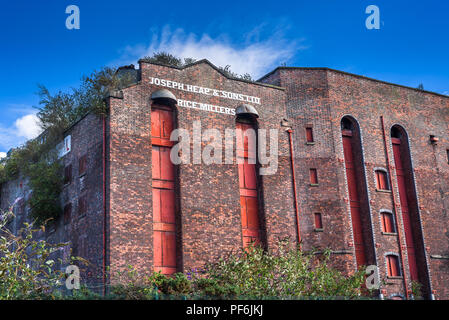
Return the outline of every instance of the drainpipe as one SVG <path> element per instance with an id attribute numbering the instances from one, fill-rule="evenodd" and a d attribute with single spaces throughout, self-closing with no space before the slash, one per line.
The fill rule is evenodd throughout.
<path id="1" fill-rule="evenodd" d="M 103 296 L 107 295 L 106 294 L 106 125 L 105 114 L 102 118 L 103 134 L 102 159 L 103 177 Z"/>
<path id="2" fill-rule="evenodd" d="M 389 182 L 392 189 L 391 191 L 395 217 L 396 223 L 398 224 L 397 228 L 398 234 L 399 248 L 400 252 L 403 278 L 406 299 L 408 299 L 408 290 L 406 277 L 405 266 L 405 261 L 404 259 L 401 238 L 401 228 L 399 228 L 399 223 L 396 204 L 395 195 L 393 188 L 391 171 L 390 168 L 390 161 L 387 142 L 386 136 L 383 116 L 380 116 L 381 121 L 382 129 L 384 144 L 386 155 L 388 175 L 389 177 Z"/>
<path id="3" fill-rule="evenodd" d="M 291 164 L 292 171 L 293 187 L 294 195 L 295 209 L 297 228 L 297 233 L 299 248 L 301 248 L 301 237 L 300 233 L 299 214 L 299 209 L 297 191 L 296 183 L 295 170 L 294 156 L 293 149 L 293 136 L 292 138 L 293 131 L 290 127 L 287 131 L 289 135 L 290 152 Z"/>

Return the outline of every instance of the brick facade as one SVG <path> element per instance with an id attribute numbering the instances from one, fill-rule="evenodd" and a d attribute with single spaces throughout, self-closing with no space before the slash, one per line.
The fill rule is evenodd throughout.
<path id="1" fill-rule="evenodd" d="M 405 239 L 390 131 L 395 124 L 406 130 L 411 160 L 412 181 L 406 192 L 417 195 L 415 210 L 420 218 L 413 223 L 415 236 L 424 240 L 416 245 L 423 253 L 417 260 L 429 281 L 424 284 L 428 298 L 432 292 L 437 299 L 449 299 L 449 232 L 447 228 L 449 168 L 447 154 L 449 147 L 449 97 L 396 85 L 324 68 L 298 68 L 280 67 L 256 82 L 230 79 L 205 59 L 184 68 L 173 68 L 141 61 L 136 83 L 110 95 L 107 100 L 110 115 L 104 121 L 90 113 L 70 129 L 72 149 L 64 158 L 64 165 L 72 165 L 72 182 L 65 186 L 61 198 L 62 205 L 71 204 L 71 214 L 69 223 L 59 219 L 53 235 L 45 235 L 56 241 L 70 241 L 73 252 L 86 258 L 92 263 L 84 275 L 93 284 L 101 284 L 105 264 L 111 276 L 131 265 L 144 272 L 151 272 L 153 268 L 153 222 L 151 123 L 152 94 L 159 89 L 167 89 L 178 99 L 235 109 L 244 102 L 235 99 L 154 84 L 150 79 L 156 78 L 260 98 L 260 103 L 250 103 L 258 112 L 257 125 L 259 129 L 278 129 L 278 166 L 276 174 L 259 176 L 258 186 L 259 212 L 264 244 L 268 249 L 276 245 L 277 239 L 288 237 L 295 244 L 298 240 L 288 128 L 293 128 L 293 143 L 300 232 L 303 250 L 331 248 L 334 266 L 351 274 L 356 268 L 354 243 L 342 141 L 341 121 L 346 116 L 353 120 L 359 132 L 360 148 L 357 153 L 359 185 L 364 203 L 362 218 L 365 242 L 370 248 L 367 261 L 378 266 L 383 281 L 382 292 L 385 297 L 405 296 L 403 277 L 387 277 L 386 254 L 401 255 L 398 236 L 404 245 Z M 184 271 L 198 267 L 242 246 L 241 210 L 238 167 L 235 158 L 233 164 L 181 164 L 176 166 L 176 208 L 177 270 Z M 216 129 L 225 137 L 225 130 L 236 127 L 236 115 L 188 108 L 178 104 L 174 109 L 177 128 L 187 129 L 192 138 L 196 121 L 201 121 L 201 130 Z M 1 204 L 3 209 L 20 195 L 26 198 L 26 182 L 12 181 L 1 188 Z M 387 234 L 381 230 L 381 210 L 397 214 L 396 233 Z M 377 169 L 386 170 L 392 183 L 390 192 L 376 190 L 375 173 Z M 411 289 L 407 252 L 402 251 L 406 286 Z M 79 176 L 79 159 L 87 154 L 87 171 Z M 318 184 L 310 184 L 309 169 L 317 169 Z M 323 229 L 317 231 L 314 220 L 315 213 L 321 213 Z M 306 128 L 313 128 L 314 142 L 306 142 Z M 79 214 L 80 199 L 87 204 L 86 214 Z M 430 135 L 440 138 L 437 144 L 430 144 Z M 386 141 L 383 135 L 381 117 L 384 121 Z"/>

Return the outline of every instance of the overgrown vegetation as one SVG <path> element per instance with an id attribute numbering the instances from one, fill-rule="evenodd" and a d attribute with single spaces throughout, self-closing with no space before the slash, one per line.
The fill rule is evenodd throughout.
<path id="1" fill-rule="evenodd" d="M 79 290 L 73 289 L 70 294 L 64 288 L 66 275 L 60 268 L 66 264 L 88 265 L 87 261 L 81 258 L 70 257 L 65 261 L 53 258 L 54 253 L 68 244 L 51 244 L 44 240 L 36 240 L 39 229 L 35 229 L 32 224 L 25 223 L 16 236 L 6 226 L 13 217 L 11 209 L 8 213 L 0 213 L 0 300 L 7 299 L 125 299 L 129 300 L 164 299 L 361 299 L 361 286 L 365 280 L 363 269 L 353 275 L 347 276 L 329 266 L 330 253 L 326 252 L 322 257 L 311 253 L 304 253 L 291 246 L 285 241 L 279 243 L 279 249 L 272 252 L 267 252 L 257 246 L 231 254 L 203 268 L 186 273 L 177 273 L 170 277 L 158 273 L 140 274 L 130 265 L 127 270 L 114 276 L 114 285 L 110 286 L 107 296 L 102 296 L 83 285 Z M 46 230 L 43 226 L 39 230 Z"/>
<path id="2" fill-rule="evenodd" d="M 39 241 L 34 239 L 39 229 L 35 229 L 33 224 L 25 223 L 22 229 L 15 235 L 6 227 L 8 223 L 13 217 L 12 210 L 5 212 L 0 212 L 0 300 L 13 299 L 53 299 L 61 297 L 60 287 L 64 282 L 65 274 L 56 268 L 54 268 L 57 263 L 65 263 L 60 259 L 56 260 L 52 259 L 52 255 L 67 244 L 50 244 L 45 241 Z M 66 263 L 72 263 L 75 261 L 86 263 L 83 259 L 70 257 Z M 43 232 L 45 227 L 40 227 Z"/>
<path id="3" fill-rule="evenodd" d="M 329 265 L 331 252 L 327 251 L 321 256 L 311 253 L 304 253 L 289 245 L 285 240 L 279 243 L 279 249 L 274 252 L 265 252 L 261 247 L 255 247 L 232 254 L 199 270 L 193 270 L 185 274 L 178 273 L 171 277 L 167 277 L 159 273 L 155 273 L 148 276 L 142 276 L 131 267 L 118 278 L 121 284 L 111 287 L 111 294 L 122 299 L 255 299 L 356 299 L 367 298 L 361 295 L 362 286 L 365 280 L 364 269 L 350 276 L 346 276 Z"/>
<path id="4" fill-rule="evenodd" d="M 153 54 L 153 56 L 147 56 L 141 59 L 144 61 L 152 63 L 156 63 L 168 66 L 178 67 L 179 68 L 196 62 L 196 59 L 192 58 L 186 58 L 182 59 L 175 56 L 169 53 L 163 52 L 158 52 Z M 231 71 L 231 65 L 227 65 L 224 67 L 218 66 L 218 69 L 228 76 L 233 78 L 245 80 L 249 81 L 253 81 L 252 77 L 248 72 L 242 75 L 235 73 Z"/>
<path id="5" fill-rule="evenodd" d="M 38 85 L 39 107 L 37 113 L 43 132 L 38 138 L 28 141 L 24 145 L 11 150 L 8 156 L 0 160 L 0 185 L 6 182 L 17 178 L 21 175 L 28 180 L 30 186 L 33 191 L 28 202 L 31 209 L 31 215 L 40 225 L 51 218 L 57 218 L 61 210 L 59 202 L 59 197 L 63 183 L 62 167 L 58 159 L 56 147 L 58 143 L 62 141 L 65 131 L 88 112 L 92 112 L 100 116 L 107 115 L 107 108 L 104 98 L 108 92 L 126 87 L 136 80 L 128 73 L 117 73 L 117 68 L 105 67 L 87 76 L 83 76 L 79 88 L 73 88 L 68 92 L 60 91 L 52 95 L 44 85 Z M 143 60 L 170 66 L 180 67 L 196 62 L 193 58 L 180 59 L 166 52 L 159 52 L 142 59 Z M 247 74 L 241 76 L 232 72 L 229 65 L 220 69 L 229 76 L 248 80 L 252 78 Z"/>
<path id="6" fill-rule="evenodd" d="M 95 71 L 91 75 L 83 77 L 79 88 L 75 88 L 70 92 L 59 92 L 52 95 L 45 86 L 39 85 L 38 93 L 40 106 L 37 115 L 40 121 L 43 132 L 38 138 L 28 141 L 24 145 L 10 151 L 9 155 L 0 161 L 0 184 L 18 178 L 20 173 L 28 182 L 29 186 L 33 191 L 28 202 L 31 209 L 31 215 L 39 225 L 53 218 L 57 218 L 61 211 L 59 197 L 63 183 L 62 165 L 58 159 L 56 147 L 63 139 L 65 131 L 88 112 L 92 112 L 98 115 L 103 115 L 107 113 L 104 97 L 108 91 L 123 87 L 131 83 L 132 79 L 128 76 L 118 76 L 114 68 L 105 67 L 99 71 Z"/>

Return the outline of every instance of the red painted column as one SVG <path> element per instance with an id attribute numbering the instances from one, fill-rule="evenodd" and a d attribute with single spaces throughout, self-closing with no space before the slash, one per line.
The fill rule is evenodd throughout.
<path id="1" fill-rule="evenodd" d="M 365 246 L 361 218 L 361 210 L 360 195 L 357 184 L 357 178 L 354 160 L 353 144 L 353 135 L 351 130 L 342 130 L 342 134 L 344 154 L 348 187 L 349 195 L 350 207 L 355 249 L 357 267 L 359 267 L 367 264 L 365 252 Z"/>
<path id="2" fill-rule="evenodd" d="M 248 247 L 253 241 L 256 245 L 261 243 L 261 235 L 259 215 L 259 205 L 256 166 L 255 162 L 256 158 L 256 143 L 255 136 L 245 135 L 246 130 L 254 130 L 252 125 L 244 123 L 236 122 L 236 128 L 241 130 L 242 135 L 237 136 L 237 157 L 244 163 L 238 164 L 239 174 L 239 183 L 241 210 L 241 217 L 243 241 L 243 247 Z"/>
<path id="3" fill-rule="evenodd" d="M 410 213 L 407 194 L 404 165 L 403 159 L 401 153 L 401 139 L 397 138 L 392 138 L 393 150 L 396 172 L 397 182 L 399 193 L 400 202 L 405 235 L 408 259 L 410 274 L 412 281 L 418 281 L 418 271 L 416 257 L 414 238 L 413 239 L 412 223 L 410 217 Z"/>
<path id="4" fill-rule="evenodd" d="M 153 106 L 151 113 L 152 153 L 152 184 L 153 206 L 153 245 L 154 271 L 169 275 L 176 272 L 176 241 L 175 202 L 175 172 L 174 167 L 170 159 L 170 150 L 174 143 L 169 139 L 174 126 L 173 113 L 170 108 L 162 106 Z"/>

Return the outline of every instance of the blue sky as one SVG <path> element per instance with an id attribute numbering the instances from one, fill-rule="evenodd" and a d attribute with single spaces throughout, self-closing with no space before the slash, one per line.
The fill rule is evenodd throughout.
<path id="1" fill-rule="evenodd" d="M 142 1 L 135 0 L 119 1 L 43 0 L 39 1 L 17 0 L 2 3 L 0 13 L 1 48 L 0 53 L 0 155 L 38 133 L 33 106 L 38 106 L 37 83 L 45 84 L 52 92 L 77 86 L 82 75 L 106 65 L 117 66 L 136 62 L 138 58 L 158 50 L 168 50 L 175 54 L 209 59 L 217 65 L 231 65 L 232 70 L 240 73 L 249 72 L 255 79 L 284 63 L 289 66 L 328 67 L 413 87 L 423 83 L 426 90 L 449 94 L 449 18 L 449 2 L 438 0 L 416 1 L 386 1 L 382 0 L 362 1 L 307 0 L 285 1 Z M 380 8 L 381 30 L 367 30 L 365 8 L 372 4 Z M 80 8 L 80 30 L 69 30 L 65 27 L 66 7 L 73 4 Z"/>

